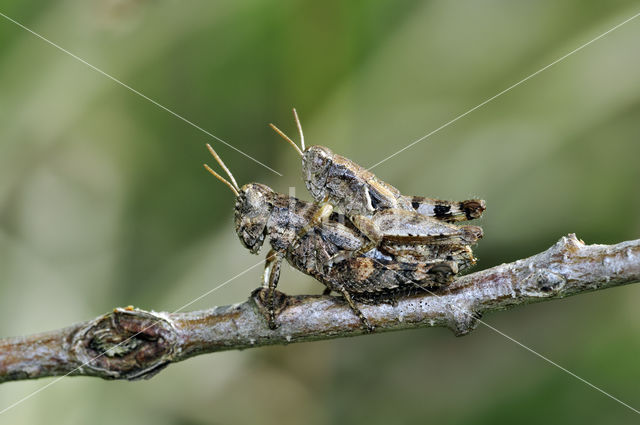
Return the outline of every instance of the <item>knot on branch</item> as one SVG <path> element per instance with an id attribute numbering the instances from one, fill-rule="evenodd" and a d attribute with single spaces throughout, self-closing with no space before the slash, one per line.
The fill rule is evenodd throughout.
<path id="1" fill-rule="evenodd" d="M 565 258 L 570 256 L 576 253 L 581 249 L 585 247 L 585 243 L 577 237 L 575 233 L 571 233 L 566 236 L 561 237 L 559 241 L 550 248 L 549 251 L 552 254 L 561 255 Z"/>
<path id="2" fill-rule="evenodd" d="M 113 312 L 97 318 L 75 334 L 72 345 L 78 359 L 82 363 L 86 373 L 96 375 L 108 379 L 127 379 L 131 380 L 150 377 L 157 373 L 172 360 L 176 343 L 176 332 L 170 322 L 159 315 L 129 307 L 125 309 L 117 308 Z"/>
<path id="3" fill-rule="evenodd" d="M 522 294 L 533 297 L 551 297 L 559 294 L 566 284 L 566 278 L 562 275 L 545 269 L 541 269 L 532 273 L 527 277 L 525 279 L 520 289 Z"/>

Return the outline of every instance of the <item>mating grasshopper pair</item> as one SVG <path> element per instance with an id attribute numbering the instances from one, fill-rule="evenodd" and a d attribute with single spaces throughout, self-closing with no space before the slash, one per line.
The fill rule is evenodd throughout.
<path id="1" fill-rule="evenodd" d="M 275 297 L 282 259 L 286 259 L 293 267 L 315 278 L 326 286 L 325 293 L 339 292 L 369 331 L 374 329 L 355 302 L 393 302 L 395 297 L 417 289 L 433 288 L 449 283 L 456 274 L 476 263 L 470 247 L 482 237 L 482 228 L 475 226 L 457 226 L 449 223 L 480 217 L 485 208 L 483 200 L 451 202 L 419 197 L 407 197 L 360 166 L 320 146 L 305 147 L 300 122 L 294 111 L 301 139 L 301 149 L 283 133 L 272 125 L 302 156 L 305 183 L 316 202 L 311 203 L 278 193 L 259 183 L 251 183 L 239 187 L 233 176 L 215 151 L 207 146 L 230 180 L 225 179 L 206 165 L 207 170 L 231 189 L 236 196 L 235 213 L 235 229 L 243 245 L 253 253 L 257 253 L 268 236 L 272 248 L 266 259 L 262 294 L 266 307 L 269 327 L 276 328 Z"/>

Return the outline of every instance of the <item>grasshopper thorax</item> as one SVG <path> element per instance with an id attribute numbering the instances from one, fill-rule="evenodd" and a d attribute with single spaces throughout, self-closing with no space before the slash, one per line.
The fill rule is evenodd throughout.
<path id="1" fill-rule="evenodd" d="M 262 184 L 256 183 L 250 183 L 241 187 L 235 203 L 235 226 L 236 232 L 243 245 L 253 253 L 257 253 L 263 244 L 267 233 L 267 224 L 273 209 L 273 201 L 275 194 L 272 189 Z"/>

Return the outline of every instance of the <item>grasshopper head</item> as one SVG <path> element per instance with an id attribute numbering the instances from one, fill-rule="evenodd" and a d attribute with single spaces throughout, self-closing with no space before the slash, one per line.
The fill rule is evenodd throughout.
<path id="1" fill-rule="evenodd" d="M 314 200 L 319 201 L 323 200 L 326 195 L 326 183 L 332 161 L 333 153 L 329 148 L 322 146 L 314 145 L 305 150 L 302 157 L 302 162 L 303 178 L 308 189 Z"/>
<path id="2" fill-rule="evenodd" d="M 299 118 L 294 107 L 293 111 L 300 138 L 300 146 L 274 125 L 270 124 L 271 128 L 293 147 L 302 158 L 302 162 L 303 178 L 308 190 L 315 201 L 320 202 L 326 200 L 326 184 L 332 163 L 334 154 L 330 149 L 322 146 L 315 145 L 305 148 L 304 136 Z"/>
<path id="3" fill-rule="evenodd" d="M 245 185 L 240 188 L 232 174 L 219 156 L 211 146 L 207 144 L 207 148 L 220 166 L 226 173 L 230 180 L 226 179 L 205 164 L 204 166 L 211 174 L 228 187 L 233 192 L 236 197 L 235 212 L 235 222 L 236 232 L 242 243 L 247 248 L 253 253 L 257 253 L 263 244 L 267 233 L 267 224 L 273 208 L 273 202 L 275 194 L 270 188 L 264 185 L 256 183 L 250 183 Z"/>
<path id="4" fill-rule="evenodd" d="M 250 250 L 254 254 L 258 252 L 263 244 L 267 233 L 267 223 L 273 208 L 273 201 L 274 192 L 267 186 L 257 183 L 249 183 L 240 188 L 236 201 L 235 208 L 235 224 L 236 232 L 243 245 Z"/>

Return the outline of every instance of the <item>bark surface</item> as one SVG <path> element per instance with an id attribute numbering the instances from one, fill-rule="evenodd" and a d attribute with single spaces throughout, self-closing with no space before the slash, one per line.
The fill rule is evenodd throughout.
<path id="1" fill-rule="evenodd" d="M 76 324 L 66 328 L 30 336 L 0 339 L 0 382 L 51 376 L 76 375 L 96 376 L 107 379 L 130 379 L 149 378 L 169 364 L 201 354 L 219 351 L 353 336 L 365 333 L 359 320 L 342 298 L 329 296 L 279 296 L 281 302 L 277 329 L 269 330 L 256 293 L 248 301 L 239 304 L 186 313 L 151 312 L 129 307 L 121 308 L 90 321 Z M 421 327 L 442 326 L 452 329 L 456 335 L 464 335 L 473 330 L 484 313 L 608 288 L 640 281 L 640 239 L 612 245 L 586 245 L 574 235 L 568 235 L 547 250 L 534 256 L 460 277 L 450 285 L 435 292 L 426 292 L 399 299 L 396 304 L 361 305 L 361 310 L 379 332 Z"/>

